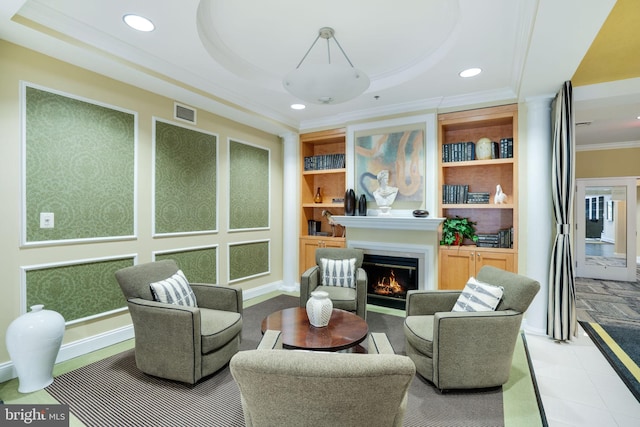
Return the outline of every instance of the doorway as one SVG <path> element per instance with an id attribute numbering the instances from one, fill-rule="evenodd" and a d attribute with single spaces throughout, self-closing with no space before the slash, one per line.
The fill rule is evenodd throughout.
<path id="1" fill-rule="evenodd" d="M 577 179 L 575 219 L 576 225 L 576 276 L 580 277 L 622 281 L 636 281 L 636 177 L 623 177 L 621 178 Z"/>

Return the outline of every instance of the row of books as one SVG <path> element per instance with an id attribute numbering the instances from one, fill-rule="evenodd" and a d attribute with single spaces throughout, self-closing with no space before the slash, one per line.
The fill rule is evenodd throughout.
<path id="1" fill-rule="evenodd" d="M 442 155 L 442 162 L 449 162 L 470 161 L 475 160 L 475 143 L 471 141 L 467 142 L 458 142 L 443 144 Z"/>
<path id="2" fill-rule="evenodd" d="M 469 192 L 469 185 L 454 185 L 444 184 L 442 187 L 442 204 L 488 204 L 490 199 L 490 192 Z"/>
<path id="3" fill-rule="evenodd" d="M 345 167 L 345 154 L 328 154 L 324 155 L 309 156 L 304 157 L 304 170 L 307 171 L 321 170 L 332 169 L 340 169 Z"/>
<path id="4" fill-rule="evenodd" d="M 471 161 L 476 160 L 475 147 L 475 143 L 471 141 L 466 142 L 458 142 L 443 144 L 442 159 L 443 162 L 448 162 Z M 513 158 L 513 138 L 502 138 L 499 143 L 497 142 L 492 142 L 491 159 L 503 158 Z"/>
<path id="5" fill-rule="evenodd" d="M 502 248 L 513 248 L 513 228 L 499 230 L 497 234 L 477 234 L 478 240 L 475 245 L 479 247 Z"/>

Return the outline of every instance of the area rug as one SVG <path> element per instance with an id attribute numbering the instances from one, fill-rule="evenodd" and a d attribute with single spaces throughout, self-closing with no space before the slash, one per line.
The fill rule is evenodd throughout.
<path id="1" fill-rule="evenodd" d="M 623 381 L 635 397 L 640 403 L 640 328 L 624 326 L 583 322 L 582 320 L 580 324 L 585 331 L 600 350 Z"/>
<path id="2" fill-rule="evenodd" d="M 71 413 L 88 426 L 112 426 L 116 425 L 147 426 L 243 426 L 244 422 L 238 389 L 227 367 L 191 386 L 146 375 L 136 369 L 133 350 L 129 350 L 56 377 L 54 383 L 45 389 L 59 402 L 69 404 Z M 493 427 L 504 426 L 502 388 L 472 392 L 452 392 L 441 394 L 431 385 L 417 375 L 410 386 L 407 411 L 404 422 L 404 426 L 489 426 Z M 264 317 L 277 310 L 298 305 L 298 298 L 282 295 L 244 309 L 242 349 L 255 349 L 261 339 L 260 324 Z M 386 332 L 397 354 L 404 354 L 403 317 L 368 311 L 367 320 L 371 332 Z M 522 373 L 514 373 L 515 378 Z"/>

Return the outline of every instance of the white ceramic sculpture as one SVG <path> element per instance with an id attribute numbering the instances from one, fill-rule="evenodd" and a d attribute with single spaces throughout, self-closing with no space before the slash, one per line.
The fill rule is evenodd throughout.
<path id="1" fill-rule="evenodd" d="M 502 204 L 506 202 L 507 196 L 505 193 L 503 193 L 502 189 L 500 184 L 498 184 L 496 188 L 496 193 L 494 197 L 494 203 L 497 204 Z"/>
<path id="2" fill-rule="evenodd" d="M 307 302 L 306 309 L 310 324 L 315 327 L 325 327 L 328 325 L 333 309 L 333 303 L 328 297 L 328 293 L 324 291 L 315 291 L 311 293 L 311 297 Z"/>
<path id="3" fill-rule="evenodd" d="M 390 212 L 391 206 L 395 200 L 399 189 L 388 185 L 389 177 L 389 170 L 383 170 L 378 173 L 377 178 L 379 186 L 373 193 L 376 203 L 380 209 L 380 216 L 391 216 Z"/>
<path id="4" fill-rule="evenodd" d="M 42 389 L 53 382 L 53 369 L 63 338 L 65 327 L 64 317 L 55 311 L 43 309 L 44 305 L 35 305 L 31 307 L 31 311 L 16 318 L 9 326 L 6 333 L 6 343 L 8 351 L 17 373 L 19 381 L 18 391 L 22 393 L 28 393 Z"/>

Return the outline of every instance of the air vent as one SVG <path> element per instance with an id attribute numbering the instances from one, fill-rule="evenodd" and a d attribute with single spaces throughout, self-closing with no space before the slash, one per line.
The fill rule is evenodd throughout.
<path id="1" fill-rule="evenodd" d="M 188 122 L 194 124 L 196 123 L 196 109 L 178 103 L 174 103 L 174 118 Z"/>

